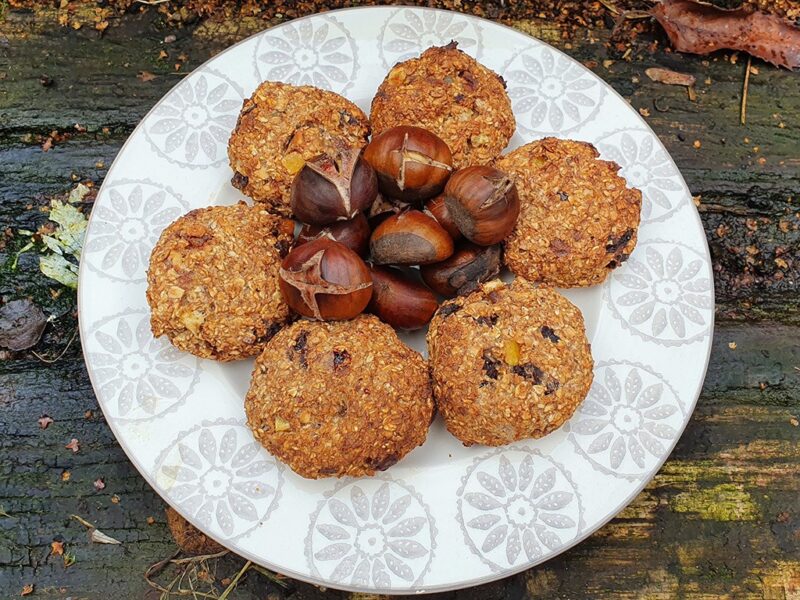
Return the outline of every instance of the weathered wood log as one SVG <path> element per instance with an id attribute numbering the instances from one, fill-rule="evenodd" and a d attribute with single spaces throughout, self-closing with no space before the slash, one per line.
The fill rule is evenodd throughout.
<path id="1" fill-rule="evenodd" d="M 582 30 L 567 43 L 557 26 L 541 21 L 516 21 L 512 25 L 546 38 L 593 69 L 642 112 L 678 163 L 693 193 L 700 196 L 701 214 L 713 253 L 718 303 L 718 322 L 711 365 L 697 411 L 667 464 L 629 508 L 586 542 L 543 566 L 502 581 L 440 597 L 479 598 L 720 598 L 789 598 L 800 589 L 800 509 L 798 505 L 800 388 L 800 307 L 797 301 L 800 171 L 800 77 L 762 65 L 759 74 L 751 76 L 747 126 L 738 125 L 744 60 L 732 65 L 719 54 L 706 60 L 648 48 L 660 35 L 640 37 L 627 62 L 604 44 L 610 32 Z M 24 240 L 13 232 L 36 228 L 47 219 L 40 208 L 81 180 L 99 184 L 125 138 L 154 103 L 177 81 L 175 62 L 184 73 L 233 42 L 268 24 L 261 20 L 205 21 L 179 31 L 176 43 L 163 44 L 167 30 L 155 11 L 125 15 L 101 34 L 87 27 L 78 31 L 57 27 L 54 10 L 8 11 L 0 22 L 0 232 L 12 231 L 0 244 L 0 297 L 30 296 L 57 318 L 34 351 L 52 359 L 66 347 L 75 328 L 74 294 L 40 275 L 36 254 L 22 254 L 14 271 L 9 266 Z M 39 595 L 84 598 L 143 598 L 152 592 L 141 577 L 146 567 L 175 551 L 164 523 L 163 502 L 141 479 L 115 441 L 98 408 L 75 340 L 55 364 L 42 363 L 31 351 L 4 355 L 0 367 L 0 596 L 17 596 L 24 583 L 35 583 Z M 252 573 L 237 591 L 237 598 L 318 598 L 324 594 L 312 586 L 291 582 L 287 591 Z M 697 101 L 688 100 L 685 89 L 654 83 L 643 75 L 646 68 L 657 65 L 697 76 Z M 85 528 L 69 517 L 76 513 L 124 543 L 121 547 L 89 544 Z M 52 540 L 61 538 L 78 562 L 65 569 L 62 557 L 49 555 Z M 40 146 L 53 130 L 68 137 L 44 153 Z M 231 574 L 243 564 L 232 558 L 220 565 L 220 573 Z M 41 430 L 37 419 L 47 413 L 55 422 Z M 77 455 L 64 447 L 74 437 L 81 443 Z M 142 70 L 158 75 L 152 82 L 136 78 Z M 94 488 L 99 477 L 105 489 Z"/>

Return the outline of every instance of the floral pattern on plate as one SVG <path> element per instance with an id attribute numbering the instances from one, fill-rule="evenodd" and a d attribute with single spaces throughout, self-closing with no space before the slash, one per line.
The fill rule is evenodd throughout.
<path id="1" fill-rule="evenodd" d="M 153 419 L 181 405 L 191 393 L 197 382 L 200 372 L 198 359 L 175 348 L 164 338 L 156 339 L 152 336 L 149 320 L 149 310 L 130 310 L 124 313 L 104 319 L 92 326 L 84 343 L 87 361 L 93 366 L 91 370 L 94 385 L 98 387 L 98 394 L 103 400 L 103 410 L 107 419 L 123 421 L 143 421 Z"/>
<path id="2" fill-rule="evenodd" d="M 593 434 L 562 427 L 556 460 L 549 458 L 554 439 L 533 440 L 501 449 L 462 449 L 439 426 L 406 463 L 374 478 L 308 482 L 293 475 L 255 444 L 242 419 L 242 398 L 250 373 L 250 362 L 213 363 L 182 353 L 150 335 L 147 310 L 131 310 L 146 294 L 145 257 L 169 215 L 217 200 L 223 204 L 241 197 L 231 186 L 225 147 L 244 95 L 274 68 L 299 82 L 303 60 L 303 81 L 321 84 L 365 105 L 391 64 L 430 45 L 446 45 L 454 36 L 461 48 L 507 77 L 523 141 L 549 135 L 592 140 L 617 155 L 625 175 L 643 184 L 651 208 L 632 259 L 611 274 L 601 292 L 581 306 L 597 324 L 598 382 L 592 396 L 610 395 L 610 405 L 594 398 L 596 415 L 577 413 L 574 420 L 605 419 L 616 407 L 615 385 L 607 383 L 606 371 L 613 371 L 620 388 L 619 403 L 626 403 L 625 386 L 634 367 L 642 382 L 634 407 L 659 379 L 658 372 L 677 373 L 645 413 L 679 398 L 685 412 L 643 420 L 682 431 L 699 388 L 710 342 L 714 296 L 704 234 L 689 199 L 636 171 L 642 164 L 653 174 L 682 184 L 679 173 L 670 177 L 658 144 L 646 145 L 647 125 L 602 80 L 554 49 L 519 32 L 475 17 L 430 9 L 381 6 L 326 13 L 278 25 L 221 52 L 166 95 L 134 131 L 105 178 L 87 230 L 78 291 L 82 343 L 97 399 L 122 448 L 157 491 L 196 525 L 248 560 L 321 586 L 371 593 L 447 591 L 510 575 L 564 551 L 617 513 L 654 474 L 659 459 L 645 448 L 643 471 L 630 451 L 611 453 L 621 433 L 595 443 L 612 425 Z M 608 350 L 621 344 L 650 366 L 615 362 Z M 323 36 L 324 56 L 311 59 L 307 44 Z M 308 66 L 313 59 L 344 72 L 347 82 L 334 71 Z M 410 338 L 415 349 L 424 351 L 424 335 Z M 590 511 L 585 495 L 601 488 L 608 493 L 594 494 Z M 657 190 L 665 193 L 669 206 L 659 204 Z M 667 449 L 672 441 L 649 434 Z"/>
<path id="3" fill-rule="evenodd" d="M 708 259 L 697 251 L 679 242 L 655 240 L 646 242 L 640 242 L 632 255 L 622 267 L 611 274 L 606 283 L 605 297 L 615 316 L 631 331 L 644 339 L 666 346 L 677 346 L 701 340 L 709 334 L 713 319 L 712 284 Z"/>
<path id="4" fill-rule="evenodd" d="M 355 44 L 351 35 L 341 22 L 331 16 L 322 16 L 317 19 L 301 19 L 294 23 L 287 23 L 283 27 L 272 29 L 258 37 L 254 57 L 255 68 L 259 81 L 277 80 L 296 85 L 311 85 L 342 94 L 351 86 L 359 68 Z"/>
<path id="5" fill-rule="evenodd" d="M 277 505 L 283 482 L 283 467 L 255 441 L 249 429 L 235 419 L 222 419 L 214 422 L 206 421 L 180 434 L 160 455 L 155 464 L 156 482 L 169 499 L 180 511 L 218 539 L 234 540 L 248 533 L 266 521 L 270 513 Z"/>
<path id="6" fill-rule="evenodd" d="M 428 507 L 414 490 L 400 481 L 381 477 L 360 479 L 351 483 L 341 483 L 327 494 L 312 517 L 306 544 L 306 555 L 313 573 L 327 580 L 357 586 L 387 589 L 410 588 L 422 583 L 431 563 L 435 546 L 436 530 Z"/>
<path id="7" fill-rule="evenodd" d="M 536 450 L 521 447 L 498 449 L 476 459 L 463 478 L 463 483 L 458 492 L 458 519 L 466 541 L 473 552 L 496 571 L 510 570 L 516 566 L 539 561 L 543 558 L 556 552 L 578 536 L 583 526 L 583 509 L 578 491 L 569 474 L 563 466 Z"/>
<path id="8" fill-rule="evenodd" d="M 462 17 L 456 13 L 440 11 L 429 11 L 412 8 L 404 8 L 392 12 L 382 27 L 379 42 L 379 51 L 383 66 L 389 68 L 397 63 L 417 56 L 429 47 L 442 45 L 442 39 L 458 41 L 458 48 L 479 59 L 483 53 L 481 29 L 476 21 Z"/>
<path id="9" fill-rule="evenodd" d="M 515 55 L 504 67 L 502 74 L 507 82 L 508 92 L 519 129 L 529 135 L 542 136 L 567 133 L 577 130 L 593 118 L 599 110 L 605 94 L 605 87 L 599 79 L 577 62 L 543 44 L 533 44 Z"/>
<path id="10" fill-rule="evenodd" d="M 565 427 L 576 450 L 601 472 L 631 479 L 637 479 L 657 468 L 666 457 L 668 450 L 680 434 L 685 417 L 683 408 L 677 393 L 663 377 L 648 367 L 630 362 L 603 362 L 596 365 L 594 382 L 587 397 Z"/>
<path id="11" fill-rule="evenodd" d="M 230 78 L 208 67 L 204 67 L 195 72 L 172 91 L 155 107 L 144 122 L 144 134 L 158 154 L 169 161 L 185 167 L 206 169 L 224 163 L 227 159 L 227 143 L 242 107 L 243 95 L 241 87 Z"/>
<path id="12" fill-rule="evenodd" d="M 127 282 L 144 282 L 151 252 L 163 229 L 187 210 L 189 206 L 180 195 L 165 186 L 146 180 L 116 180 L 103 187 L 101 196 L 96 203 L 92 220 L 90 234 L 83 250 L 83 260 L 96 272 L 104 277 Z"/>
<path id="13" fill-rule="evenodd" d="M 600 138 L 596 144 L 604 159 L 615 161 L 621 167 L 620 174 L 624 176 L 630 186 L 640 189 L 643 195 L 642 214 L 642 222 L 661 221 L 669 217 L 688 201 L 688 192 L 685 188 L 677 169 L 656 136 L 649 131 L 641 129 L 626 129 L 613 132 Z"/>

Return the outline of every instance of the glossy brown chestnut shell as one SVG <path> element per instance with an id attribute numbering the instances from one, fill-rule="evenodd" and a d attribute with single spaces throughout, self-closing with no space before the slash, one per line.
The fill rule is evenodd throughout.
<path id="1" fill-rule="evenodd" d="M 370 270 L 373 283 L 373 294 L 366 311 L 373 313 L 386 323 L 398 329 L 411 330 L 419 329 L 427 324 L 431 319 L 438 306 L 438 301 L 434 293 L 424 285 L 399 269 L 377 266 L 372 266 Z"/>
<path id="2" fill-rule="evenodd" d="M 319 320 L 343 320 L 355 317 L 365 309 L 372 295 L 372 280 L 367 266 L 357 254 L 342 244 L 326 238 L 320 238 L 294 248 L 283 261 L 279 273 L 279 287 L 282 295 L 291 309 L 301 315 Z"/>
<path id="3" fill-rule="evenodd" d="M 372 260 L 375 264 L 418 265 L 439 262 L 450 256 L 454 250 L 453 240 L 434 218 L 417 210 L 410 210 L 387 218 L 373 231 L 370 241 L 370 251 Z"/>
<path id="4" fill-rule="evenodd" d="M 365 149 L 364 157 L 377 173 L 380 191 L 386 196 L 406 202 L 415 202 L 432 197 L 441 192 L 452 170 L 452 154 L 446 143 L 434 134 L 422 128 L 411 126 L 398 126 L 386 130 L 375 136 Z"/>
<path id="5" fill-rule="evenodd" d="M 433 290 L 445 297 L 452 297 L 469 293 L 478 288 L 480 284 L 497 276 L 502 266 L 500 245 L 480 246 L 465 241 L 456 250 L 451 257 L 441 262 L 420 267 L 420 271 L 423 281 Z"/>
<path id="6" fill-rule="evenodd" d="M 424 212 L 434 217 L 437 221 L 448 233 L 455 242 L 463 236 L 453 220 L 445 203 L 444 195 L 441 194 L 427 201 L 424 207 Z"/>
<path id="7" fill-rule="evenodd" d="M 465 238 L 477 244 L 486 246 L 498 243 L 508 236 L 513 230 L 520 212 L 520 203 L 515 183 L 512 177 L 497 169 L 487 166 L 470 166 L 459 170 L 450 177 L 445 188 L 445 203 L 451 217 Z"/>
<path id="8" fill-rule="evenodd" d="M 367 255 L 369 248 L 369 241 L 371 230 L 366 217 L 363 213 L 359 213 L 352 220 L 340 221 L 324 226 L 304 224 L 299 233 L 296 245 L 301 245 L 320 238 L 326 238 L 341 243 L 363 257 Z"/>
<path id="9" fill-rule="evenodd" d="M 377 180 L 374 170 L 362 157 L 360 149 L 345 147 L 340 149 L 333 155 L 324 154 L 307 161 L 292 181 L 291 194 L 291 208 L 295 217 L 306 224 L 326 225 L 341 220 L 350 220 L 360 212 L 368 209 L 377 195 Z"/>

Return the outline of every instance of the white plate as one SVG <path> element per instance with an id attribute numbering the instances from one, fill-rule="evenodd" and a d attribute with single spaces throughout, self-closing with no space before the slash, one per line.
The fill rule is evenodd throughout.
<path id="1" fill-rule="evenodd" d="M 507 576 L 553 557 L 591 534 L 626 506 L 656 473 L 685 427 L 699 394 L 709 355 L 714 312 L 713 283 L 705 236 L 686 185 L 664 147 L 635 111 L 602 80 L 559 51 L 514 30 L 470 16 L 428 9 L 379 7 L 336 11 L 299 19 L 257 34 L 217 55 L 179 83 L 146 116 L 123 147 L 106 178 L 92 212 L 82 259 L 79 292 L 80 329 L 88 371 L 106 419 L 132 462 L 158 493 L 196 526 L 244 557 L 297 579 L 355 591 L 426 592 L 465 587 Z M 145 298 L 145 275 L 149 254 L 163 227 L 192 208 L 235 202 L 242 196 L 231 187 L 226 145 L 243 99 L 265 78 L 312 84 L 343 94 L 368 111 L 372 96 L 391 64 L 451 40 L 506 79 L 518 125 L 511 147 L 548 135 L 587 140 L 622 167 L 621 173 L 644 193 L 642 224 L 635 253 L 599 287 L 566 292 L 585 314 L 596 365 L 595 382 L 589 396 L 569 422 L 549 436 L 501 448 L 463 447 L 436 421 L 424 446 L 377 478 L 308 481 L 297 476 L 257 446 L 244 423 L 243 399 L 253 361 L 223 365 L 184 354 L 151 335 Z M 419 335 L 410 342 L 423 350 Z"/>

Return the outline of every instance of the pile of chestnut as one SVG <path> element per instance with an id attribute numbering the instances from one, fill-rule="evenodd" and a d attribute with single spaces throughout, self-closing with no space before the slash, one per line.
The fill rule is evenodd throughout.
<path id="1" fill-rule="evenodd" d="M 295 247 L 283 260 L 280 271 L 280 289 L 289 306 L 301 315 L 322 320 L 344 320 L 367 310 L 395 328 L 410 330 L 421 328 L 429 322 L 438 306 L 438 296 L 451 297 L 474 290 L 479 284 L 497 275 L 501 267 L 501 241 L 513 231 L 521 206 L 513 179 L 491 166 L 470 166 L 453 171 L 451 151 L 443 140 L 425 129 L 402 125 L 380 133 L 364 148 L 341 148 L 335 156 L 323 155 L 307 162 L 297 174 L 291 188 L 291 208 L 296 218 L 304 222 Z"/>

